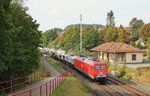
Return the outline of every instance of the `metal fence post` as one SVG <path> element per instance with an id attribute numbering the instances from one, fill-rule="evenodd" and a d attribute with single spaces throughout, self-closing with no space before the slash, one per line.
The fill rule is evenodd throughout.
<path id="1" fill-rule="evenodd" d="M 12 76 L 9 78 L 11 78 L 11 82 L 10 83 L 11 89 L 10 89 L 12 93 L 13 89 L 12 85 L 13 86 Z"/>
<path id="2" fill-rule="evenodd" d="M 51 95 L 51 81 L 48 83 L 50 83 L 49 86 L 49 91 Z"/>
<path id="3" fill-rule="evenodd" d="M 59 80 L 60 76 L 58 79 L 58 87 L 59 85 Z"/>
<path id="4" fill-rule="evenodd" d="M 56 89 L 56 84 L 57 86 L 56 77 L 55 79 L 55 91 Z"/>
<path id="5" fill-rule="evenodd" d="M 42 96 L 42 86 L 40 86 L 40 96 Z"/>
<path id="6" fill-rule="evenodd" d="M 56 78 L 56 89 L 57 87 L 57 76 Z"/>
<path id="7" fill-rule="evenodd" d="M 53 92 L 55 89 L 55 77 L 53 80 Z"/>
<path id="8" fill-rule="evenodd" d="M 30 96 L 32 96 L 32 90 L 29 91 Z"/>
<path id="9" fill-rule="evenodd" d="M 55 77 L 54 79 L 54 91 L 55 89 Z"/>
<path id="10" fill-rule="evenodd" d="M 54 89 L 54 79 L 52 79 L 52 93 Z"/>
<path id="11" fill-rule="evenodd" d="M 47 83 L 46 84 L 46 96 L 48 96 L 48 92 Z"/>

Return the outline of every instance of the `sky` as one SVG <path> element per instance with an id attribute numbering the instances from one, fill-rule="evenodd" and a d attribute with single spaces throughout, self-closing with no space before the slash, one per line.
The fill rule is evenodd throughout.
<path id="1" fill-rule="evenodd" d="M 101 24 L 106 25 L 106 23 L 107 13 L 111 11 L 111 9 L 114 13 L 115 20 L 116 24 L 116 26 L 120 26 L 120 24 L 124 26 L 129 26 L 129 22 L 131 21 L 133 17 L 136 17 L 137 19 L 141 19 L 146 23 L 150 22 L 150 0 L 26 0 L 25 3 L 25 7 L 26 5 L 29 9 L 28 12 L 40 25 L 38 30 L 45 31 L 52 28 L 57 27 L 61 28 L 65 28 L 67 25 L 80 23 L 80 15 L 81 13 L 83 17 L 83 21 L 81 21 L 85 24 Z"/>

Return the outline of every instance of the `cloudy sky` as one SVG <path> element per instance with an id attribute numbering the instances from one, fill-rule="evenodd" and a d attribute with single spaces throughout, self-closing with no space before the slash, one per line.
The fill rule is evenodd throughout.
<path id="1" fill-rule="evenodd" d="M 119 26 L 121 23 L 123 26 L 127 26 L 130 24 L 129 23 L 133 17 L 138 17 L 136 18 L 141 19 L 146 23 L 150 22 L 150 0 L 27 0 L 25 3 L 25 7 L 26 5 L 29 9 L 28 13 L 35 19 L 37 20 L 37 21 L 40 25 L 39 29 L 43 31 L 45 31 L 51 28 L 58 27 L 63 28 L 70 24 L 76 24 L 80 22 L 80 21 L 79 17 L 81 13 L 83 17 L 83 23 L 90 24 L 101 24 L 106 25 L 106 19 L 107 13 L 111 10 L 115 11 L 114 12 L 115 20 L 117 26 Z"/>

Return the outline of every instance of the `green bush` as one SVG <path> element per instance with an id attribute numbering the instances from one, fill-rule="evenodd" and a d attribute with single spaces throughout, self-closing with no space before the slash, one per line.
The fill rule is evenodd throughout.
<path id="1" fill-rule="evenodd" d="M 108 68 L 111 64 L 109 60 L 104 60 L 104 62 L 106 62 L 108 66 Z"/>
<path id="2" fill-rule="evenodd" d="M 130 75 L 126 75 L 125 78 L 129 80 L 133 79 L 132 78 L 132 76 Z"/>
<path id="3" fill-rule="evenodd" d="M 117 77 L 123 77 L 125 74 L 126 73 L 125 70 L 126 67 L 124 66 L 118 69 Z"/>

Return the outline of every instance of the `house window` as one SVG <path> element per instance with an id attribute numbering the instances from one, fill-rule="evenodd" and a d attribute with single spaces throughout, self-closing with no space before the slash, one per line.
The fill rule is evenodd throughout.
<path id="1" fill-rule="evenodd" d="M 132 54 L 132 60 L 135 61 L 136 59 L 136 54 Z"/>

